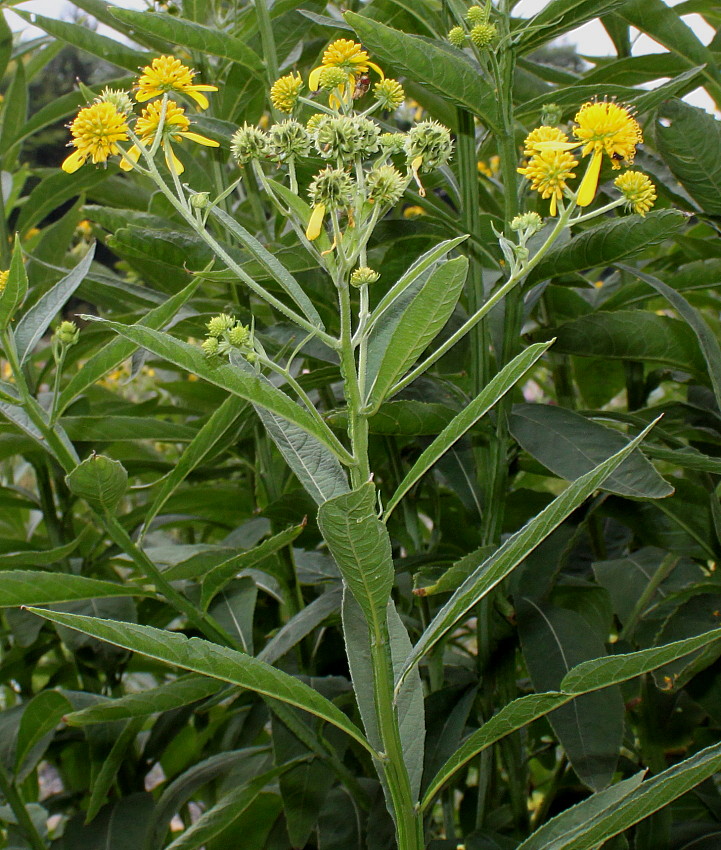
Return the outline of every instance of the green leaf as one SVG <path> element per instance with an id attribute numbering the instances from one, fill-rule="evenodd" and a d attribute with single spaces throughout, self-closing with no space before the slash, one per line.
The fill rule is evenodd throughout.
<path id="1" fill-rule="evenodd" d="M 200 348 L 178 340 L 167 334 L 137 325 L 128 326 L 115 322 L 102 320 L 102 324 L 107 325 L 135 344 L 145 348 L 154 354 L 232 393 L 263 407 L 293 423 L 316 438 L 337 455 L 347 456 L 347 452 L 328 429 L 323 427 L 304 409 L 290 399 L 287 395 L 253 373 L 242 371 L 228 364 L 211 361 Z"/>
<path id="2" fill-rule="evenodd" d="M 653 245 L 659 244 L 679 231 L 686 221 L 686 216 L 678 210 L 658 210 L 644 216 L 632 215 L 607 221 L 582 232 L 562 246 L 551 249 L 528 277 L 529 283 L 601 266 L 605 266 L 634 255 Z"/>
<path id="3" fill-rule="evenodd" d="M 46 690 L 39 693 L 31 699 L 23 712 L 19 727 L 15 750 L 15 780 L 22 783 L 36 767 L 54 736 L 56 728 L 71 709 L 71 705 L 67 698 L 55 690 Z"/>
<path id="4" fill-rule="evenodd" d="M 286 623 L 265 646 L 257 656 L 261 660 L 272 665 L 325 621 L 339 610 L 341 603 L 341 589 L 337 587 L 327 591 L 319 596 L 303 608 Z"/>
<path id="5" fill-rule="evenodd" d="M 175 16 L 147 11 L 136 11 L 128 9 L 111 8 L 111 14 L 125 25 L 129 25 L 140 31 L 163 39 L 171 44 L 184 46 L 196 51 L 226 59 L 242 65 L 255 75 L 262 78 L 264 74 L 264 63 L 256 53 L 242 41 L 229 34 L 220 28 L 210 28 Z M 212 84 L 214 80 L 203 80 Z"/>
<path id="6" fill-rule="evenodd" d="M 136 652 L 172 665 L 239 686 L 302 709 L 336 726 L 348 734 L 369 752 L 374 753 L 358 728 L 332 703 L 303 682 L 248 655 L 196 638 L 189 639 L 180 634 L 131 623 L 115 621 L 32 608 L 32 612 L 51 621 L 131 651 Z"/>
<path id="7" fill-rule="evenodd" d="M 513 436 L 528 453 L 554 473 L 567 480 L 573 480 L 588 471 L 627 444 L 628 440 L 623 434 L 591 420 L 573 411 L 556 406 L 537 404 L 522 404 L 514 406 L 509 422 L 509 428 Z M 625 496 L 655 499 L 671 495 L 675 490 L 656 471 L 651 463 L 637 450 L 604 483 L 602 489 Z"/>
<path id="8" fill-rule="evenodd" d="M 137 350 L 138 345 L 128 340 L 116 338 L 109 343 L 93 353 L 84 364 L 82 369 L 72 377 L 59 396 L 57 408 L 61 414 L 75 398 L 130 356 Z M 172 319 L 195 292 L 200 282 L 200 278 L 195 278 L 185 287 L 166 301 L 151 310 L 140 319 L 139 324 L 156 330 L 162 327 Z"/>
<path id="9" fill-rule="evenodd" d="M 674 175 L 704 211 L 712 215 L 721 215 L 721 122 L 703 109 L 696 108 L 681 101 L 676 100 L 665 103 L 659 111 L 659 118 L 666 119 L 657 123 L 655 133 L 659 151 Z"/>
<path id="10" fill-rule="evenodd" d="M 110 751 L 104 759 L 99 771 L 93 778 L 91 794 L 87 805 L 86 818 L 86 823 L 91 822 L 105 803 L 118 772 L 128 757 L 128 750 L 132 751 L 135 740 L 144 723 L 144 718 L 136 718 L 127 722 L 114 741 Z"/>
<path id="11" fill-rule="evenodd" d="M 376 487 L 371 481 L 348 493 L 334 498 L 321 505 L 318 512 L 318 525 L 342 575 L 362 610 L 374 635 L 383 631 L 379 626 L 385 622 L 387 605 L 394 578 L 390 539 L 387 530 L 376 516 Z"/>
<path id="12" fill-rule="evenodd" d="M 700 376 L 706 375 L 706 366 L 695 336 L 689 327 L 682 321 L 643 310 L 627 310 L 629 311 L 599 312 L 587 315 L 552 329 L 556 342 L 554 346 L 554 352 L 590 357 L 629 360 L 647 360 L 669 365 Z"/>
<path id="13" fill-rule="evenodd" d="M 369 433 L 390 436 L 414 436 L 437 435 L 454 417 L 454 410 L 444 404 L 423 402 L 412 399 L 399 399 L 382 404 L 378 411 L 368 420 Z M 337 428 L 347 428 L 348 415 L 346 410 L 338 410 L 325 415 L 326 421 Z"/>
<path id="14" fill-rule="evenodd" d="M 15 13 L 28 23 L 41 29 L 53 36 L 116 66 L 135 72 L 140 67 L 150 62 L 152 58 L 151 54 L 138 51 L 113 39 L 95 32 L 89 27 L 67 21 L 63 21 L 14 8 Z"/>
<path id="15" fill-rule="evenodd" d="M 70 555 L 79 545 L 82 540 L 82 534 L 67 544 L 47 550 L 24 550 L 7 552 L 0 554 L 0 570 L 5 570 L 20 566 L 28 566 L 36 567 L 56 565 Z"/>
<path id="16" fill-rule="evenodd" d="M 28 287 L 28 280 L 23 261 L 23 254 L 18 234 L 16 237 L 8 277 L 5 287 L 0 294 L 0 330 L 5 330 L 10 323 L 16 311 L 23 301 L 26 295 Z"/>
<path id="17" fill-rule="evenodd" d="M 266 559 L 294 541 L 301 533 L 305 527 L 305 523 L 298 525 L 292 526 L 264 541 L 260 545 L 227 560 L 213 568 L 204 578 L 202 585 L 201 608 L 205 611 L 215 595 L 240 572 L 254 567 L 262 563 Z"/>
<path id="18" fill-rule="evenodd" d="M 403 497 L 412 487 L 454 443 L 458 440 L 510 390 L 526 373 L 552 344 L 551 342 L 532 345 L 526 349 L 503 368 L 467 407 L 452 420 L 423 452 L 406 475 L 387 504 L 384 515 L 385 522 Z"/>
<path id="19" fill-rule="evenodd" d="M 152 818 L 154 803 L 152 795 L 148 793 L 132 793 L 102 808 L 91 824 L 84 824 L 82 815 L 74 817 L 65 825 L 61 847 L 65 850 L 75 850 L 82 848 L 89 850 L 97 850 L 109 848 L 113 850 L 137 850 L 144 845 Z M 77 764 L 79 769 L 87 769 L 87 762 Z"/>
<path id="20" fill-rule="evenodd" d="M 73 294 L 85 277 L 93 260 L 95 249 L 94 243 L 85 256 L 71 271 L 40 297 L 36 303 L 29 309 L 17 324 L 15 331 L 15 341 L 21 365 L 31 353 L 37 343 L 45 333 L 53 319 Z"/>
<path id="21" fill-rule="evenodd" d="M 63 417 L 60 421 L 70 439 L 81 442 L 104 442 L 127 441 L 146 439 L 168 442 L 190 442 L 197 433 L 190 427 L 177 422 L 162 420 L 151 417 L 118 415 L 120 416 L 91 416 Z"/>
<path id="22" fill-rule="evenodd" d="M 576 28 L 593 19 L 609 13 L 623 4 L 626 0 L 551 0 L 535 15 L 527 21 L 523 22 L 521 30 L 517 37 L 518 48 L 523 53 L 532 51 L 544 44 Z"/>
<path id="23" fill-rule="evenodd" d="M 463 288 L 468 268 L 468 260 L 464 257 L 458 257 L 443 264 L 429 279 L 407 307 L 394 330 L 370 388 L 369 397 L 370 404 L 376 408 L 383 402 L 395 383 L 415 361 L 446 324 L 454 310 Z"/>
<path id="24" fill-rule="evenodd" d="M 591 471 L 573 482 L 567 489 L 521 529 L 503 542 L 495 553 L 483 561 L 437 613 L 425 630 L 404 664 L 398 679 L 398 684 L 418 662 L 454 625 L 462 616 L 499 583 L 544 539 L 571 513 L 590 496 L 642 441 L 654 425 L 655 421 L 625 447 Z"/>
<path id="25" fill-rule="evenodd" d="M 150 715 L 173 710 L 205 699 L 217 693 L 222 686 L 215 680 L 195 675 L 186 675 L 153 688 L 135 693 L 128 693 L 116 699 L 104 699 L 86 708 L 68 713 L 64 720 L 71 726 L 81 726 L 100 723 L 108 723 L 135 718 L 144 718 Z"/>
<path id="26" fill-rule="evenodd" d="M 721 408 L 721 347 L 716 337 L 700 313 L 678 292 L 657 278 L 644 272 L 619 263 L 621 270 L 637 277 L 652 287 L 669 302 L 694 332 L 697 338 L 706 362 L 717 405 Z"/>
<path id="27" fill-rule="evenodd" d="M 83 499 L 96 510 L 102 513 L 112 513 L 126 492 L 128 483 L 128 474 L 121 463 L 105 456 L 93 454 L 69 473 L 64 480 L 73 494 Z"/>
<path id="28" fill-rule="evenodd" d="M 117 169 L 112 166 L 106 169 L 85 168 L 73 174 L 58 171 L 45 178 L 33 188 L 29 196 L 25 199 L 15 226 L 19 232 L 25 232 L 30 228 L 39 224 L 51 212 L 69 200 L 107 179 L 109 175 L 116 173 Z"/>
<path id="29" fill-rule="evenodd" d="M 28 91 L 24 66 L 22 60 L 17 60 L 16 69 L 9 87 L 5 95 L 2 123 L 2 129 L 0 133 L 0 155 L 6 155 L 12 144 L 14 139 L 21 131 L 27 121 L 28 99 Z"/>
<path id="30" fill-rule="evenodd" d="M 76 575 L 36 571 L 17 570 L 2 572 L 0 580 L 0 608 L 52 604 L 77 600 L 112 597 L 151 596 L 149 592 L 129 584 L 125 585 Z"/>
<path id="31" fill-rule="evenodd" d="M 325 327 L 320 316 L 310 300 L 298 282 L 275 256 L 271 253 L 241 225 L 219 207 L 211 207 L 211 214 L 222 222 L 228 230 L 236 236 L 241 244 L 248 250 L 253 257 L 285 291 L 289 295 L 311 323 L 324 331 Z"/>
<path id="32" fill-rule="evenodd" d="M 475 114 L 492 128 L 498 126 L 499 118 L 497 100 L 492 88 L 482 75 L 478 66 L 460 50 L 442 42 L 420 36 L 408 34 L 352 12 L 346 12 L 344 18 L 354 29 L 363 45 L 379 63 L 389 65 L 418 83 L 426 85 L 438 94 Z"/>

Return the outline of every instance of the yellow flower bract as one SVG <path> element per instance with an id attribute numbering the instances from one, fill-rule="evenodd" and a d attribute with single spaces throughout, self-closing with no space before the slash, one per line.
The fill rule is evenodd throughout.
<path id="1" fill-rule="evenodd" d="M 141 103 L 168 92 L 172 91 L 184 94 L 192 98 L 203 110 L 209 106 L 208 98 L 202 93 L 208 91 L 218 91 L 217 87 L 212 85 L 193 84 L 193 78 L 197 72 L 184 65 L 177 58 L 170 56 L 162 56 L 152 60 L 150 65 L 143 68 L 137 84 L 136 100 Z"/>
<path id="2" fill-rule="evenodd" d="M 615 179 L 614 184 L 622 193 L 626 201 L 626 207 L 643 216 L 651 209 L 657 197 L 654 184 L 645 174 L 635 171 L 626 171 Z"/>
<path id="3" fill-rule="evenodd" d="M 72 138 L 70 145 L 76 148 L 62 163 L 62 170 L 68 173 L 75 173 L 89 158 L 94 164 L 105 163 L 111 155 L 118 155 L 121 151 L 117 143 L 128 140 L 128 127 L 125 115 L 119 112 L 113 104 L 105 102 L 99 102 L 82 109 L 70 126 Z"/>
<path id="4" fill-rule="evenodd" d="M 184 138 L 209 147 L 218 147 L 219 143 L 194 132 L 189 131 L 190 121 L 185 114 L 185 110 L 175 102 L 169 100 L 166 105 L 162 131 L 161 147 L 165 150 L 166 162 L 170 169 L 174 169 L 176 174 L 182 174 L 184 170 L 183 164 L 177 157 L 172 149 L 171 142 L 179 142 Z M 161 124 L 163 113 L 163 101 L 156 101 L 143 110 L 141 117 L 136 122 L 135 131 L 143 145 L 151 146 Z M 133 162 L 137 161 L 141 152 L 136 144 L 128 152 L 128 160 L 124 159 L 120 165 L 123 170 L 130 170 Z"/>
<path id="5" fill-rule="evenodd" d="M 567 151 L 550 150 L 542 150 L 535 154 L 524 168 L 516 169 L 531 182 L 531 188 L 539 192 L 542 199 L 551 198 L 550 215 L 555 216 L 557 209 L 557 201 L 561 199 L 566 186 L 566 181 L 575 176 L 573 169 L 578 165 L 578 161 Z"/>
<path id="6" fill-rule="evenodd" d="M 333 67 L 341 69 L 346 73 L 348 86 L 354 86 L 358 78 L 372 69 L 383 79 L 384 75 L 380 67 L 371 61 L 368 54 L 359 43 L 347 39 L 338 39 L 330 44 L 324 52 L 321 65 L 312 70 L 309 77 L 309 88 L 315 92 L 319 86 L 319 77 L 324 68 Z"/>

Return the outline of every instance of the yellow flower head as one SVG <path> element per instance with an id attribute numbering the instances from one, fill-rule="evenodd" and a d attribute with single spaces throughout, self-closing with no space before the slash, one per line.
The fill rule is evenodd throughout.
<path id="1" fill-rule="evenodd" d="M 297 103 L 303 84 L 300 74 L 296 73 L 291 73 L 278 79 L 272 86 L 270 92 L 270 98 L 274 108 L 283 113 L 292 113 Z"/>
<path id="2" fill-rule="evenodd" d="M 0 273 L 0 294 L 4 291 L 6 287 L 9 274 L 9 270 L 2 270 Z"/>
<path id="3" fill-rule="evenodd" d="M 309 77 L 309 86 L 312 91 L 318 90 L 320 74 L 324 68 L 333 67 L 343 70 L 347 76 L 347 83 L 348 87 L 354 87 L 359 77 L 372 69 L 384 80 L 384 74 L 380 67 L 371 61 L 367 52 L 363 50 L 361 45 L 351 40 L 345 39 L 338 39 L 329 45 L 324 52 L 321 65 L 312 70 Z"/>
<path id="4" fill-rule="evenodd" d="M 186 115 L 184 108 L 178 106 L 176 102 L 168 100 L 166 104 L 165 111 L 165 116 L 162 127 L 161 147 L 165 150 L 166 162 L 170 169 L 175 169 L 176 174 L 183 174 L 184 166 L 174 153 L 170 142 L 179 142 L 184 138 L 209 147 L 218 147 L 219 143 L 194 132 L 189 131 L 190 121 Z M 163 101 L 155 101 L 144 109 L 141 116 L 136 122 L 135 131 L 143 145 L 151 146 L 160 126 L 163 113 Z M 141 151 L 135 144 L 128 153 L 128 158 L 133 161 L 138 161 Z M 125 159 L 120 163 L 122 170 L 131 170 L 132 164 Z"/>
<path id="5" fill-rule="evenodd" d="M 539 192 L 543 199 L 551 197 L 550 215 L 555 216 L 557 208 L 557 201 L 562 198 L 567 179 L 575 177 L 573 169 L 579 163 L 568 151 L 548 150 L 542 150 L 535 154 L 524 168 L 516 169 L 531 182 L 531 188 Z"/>
<path id="6" fill-rule="evenodd" d="M 94 103 L 81 110 L 70 126 L 72 137 L 70 145 L 76 148 L 62 163 L 62 169 L 68 173 L 76 172 L 90 158 L 94 164 L 107 162 L 108 157 L 121 153 L 117 143 L 128 140 L 128 127 L 125 116 L 111 102 Z"/>
<path id="7" fill-rule="evenodd" d="M 490 179 L 494 178 L 500 171 L 500 156 L 496 155 L 492 155 L 487 162 L 483 160 L 477 161 L 477 169 L 479 173 Z"/>
<path id="8" fill-rule="evenodd" d="M 218 91 L 217 86 L 193 84 L 193 78 L 197 72 L 185 66 L 177 59 L 171 56 L 162 56 L 152 60 L 150 65 L 143 68 L 137 84 L 136 100 L 141 103 L 168 92 L 172 91 L 184 94 L 192 98 L 203 110 L 210 105 L 203 91 Z"/>
<path id="9" fill-rule="evenodd" d="M 626 207 L 643 216 L 651 209 L 657 196 L 654 184 L 645 174 L 635 171 L 626 171 L 615 179 L 614 184 L 624 195 L 626 202 Z"/>
<path id="10" fill-rule="evenodd" d="M 568 143 L 568 138 L 566 134 L 557 127 L 549 126 L 540 126 L 531 131 L 526 138 L 524 142 L 524 155 L 528 157 L 532 156 L 545 147 L 545 143 L 551 142 L 563 144 Z"/>

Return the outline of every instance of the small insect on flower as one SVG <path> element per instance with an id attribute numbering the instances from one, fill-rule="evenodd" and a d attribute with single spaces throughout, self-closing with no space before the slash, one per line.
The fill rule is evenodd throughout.
<path id="1" fill-rule="evenodd" d="M 654 184 L 645 174 L 637 171 L 626 171 L 615 179 L 614 184 L 622 193 L 626 202 L 625 207 L 642 216 L 651 209 L 657 197 Z"/>
<path id="2" fill-rule="evenodd" d="M 383 79 L 384 74 L 380 67 L 371 61 L 369 56 L 359 43 L 346 39 L 338 39 L 330 44 L 324 52 L 321 65 L 313 69 L 309 76 L 309 88 L 313 91 L 318 91 L 320 75 L 324 68 L 333 67 L 343 70 L 346 75 L 346 83 L 351 92 L 355 89 L 356 81 L 371 69 Z"/>
<path id="3" fill-rule="evenodd" d="M 171 91 L 183 94 L 192 98 L 203 109 L 208 108 L 209 102 L 203 92 L 219 90 L 216 86 L 193 83 L 193 77 L 198 73 L 184 65 L 177 58 L 170 56 L 162 56 L 152 60 L 150 65 L 143 68 L 137 84 L 136 100 L 141 103 Z"/>
<path id="4" fill-rule="evenodd" d="M 74 173 L 90 158 L 94 164 L 106 163 L 110 156 L 121 154 L 121 149 L 117 143 L 128 140 L 128 127 L 125 115 L 119 111 L 113 103 L 100 102 L 81 109 L 70 126 L 72 139 L 69 145 L 77 148 L 62 162 L 62 170 L 68 173 Z"/>
<path id="5" fill-rule="evenodd" d="M 531 182 L 531 188 L 539 192 L 543 199 L 551 198 L 550 215 L 555 217 L 557 210 L 557 203 L 563 196 L 569 178 L 576 177 L 573 168 L 579 164 L 568 151 L 548 150 L 542 150 L 534 155 L 525 167 L 516 170 Z"/>
<path id="6" fill-rule="evenodd" d="M 164 105 L 163 101 L 154 102 L 144 109 L 135 126 L 135 130 L 143 145 L 148 146 L 152 145 L 157 132 L 161 130 L 161 140 L 160 144 L 164 151 L 167 165 L 179 175 L 183 173 L 184 167 L 173 151 L 171 143 L 179 143 L 183 138 L 208 147 L 219 147 L 219 143 L 189 130 L 191 122 L 185 114 L 185 110 L 169 99 Z M 128 160 L 122 160 L 120 165 L 123 170 L 132 170 L 132 162 L 137 162 L 141 153 L 140 148 L 135 144 L 127 153 Z"/>
<path id="7" fill-rule="evenodd" d="M 270 90 L 270 98 L 274 108 L 281 112 L 289 114 L 293 112 L 298 101 L 303 84 L 300 73 L 291 73 L 278 79 L 272 86 Z"/>

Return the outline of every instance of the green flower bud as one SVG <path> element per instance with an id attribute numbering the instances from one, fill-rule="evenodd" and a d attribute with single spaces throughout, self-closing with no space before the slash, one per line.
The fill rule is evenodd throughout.
<path id="1" fill-rule="evenodd" d="M 406 187 L 406 179 L 393 165 L 387 164 L 376 167 L 369 172 L 366 179 L 368 198 L 370 202 L 393 206 L 401 199 Z"/>
<path id="2" fill-rule="evenodd" d="M 353 204 L 356 188 L 355 183 L 347 173 L 341 169 L 328 167 L 317 174 L 309 187 L 309 194 L 313 206 L 322 206 L 329 210 L 349 207 Z"/>
<path id="3" fill-rule="evenodd" d="M 497 37 L 497 27 L 492 23 L 491 22 L 480 23 L 472 27 L 470 34 L 471 39 L 478 48 L 483 49 L 494 43 Z"/>
<path id="4" fill-rule="evenodd" d="M 374 87 L 374 94 L 382 109 L 389 111 L 394 111 L 405 101 L 405 92 L 399 81 L 387 78 L 377 83 Z"/>
<path id="5" fill-rule="evenodd" d="M 476 5 L 469 8 L 466 14 L 466 18 L 470 24 L 475 25 L 486 23 L 489 15 L 489 10 L 480 6 Z"/>
<path id="6" fill-rule="evenodd" d="M 209 337 L 200 345 L 206 355 L 210 357 L 215 355 L 218 353 L 219 345 L 218 339 L 214 337 Z"/>
<path id="7" fill-rule="evenodd" d="M 269 151 L 272 158 L 277 161 L 281 162 L 291 157 L 307 156 L 310 150 L 311 138 L 303 125 L 294 120 L 287 120 L 273 126 L 269 133 Z"/>
<path id="8" fill-rule="evenodd" d="M 62 321 L 55 332 L 55 337 L 58 342 L 65 346 L 71 346 L 78 342 L 80 332 L 76 324 L 71 321 Z"/>
<path id="9" fill-rule="evenodd" d="M 402 133 L 388 132 L 382 134 L 379 139 L 380 148 L 389 155 L 397 155 L 403 153 L 405 149 L 406 136 Z"/>
<path id="10" fill-rule="evenodd" d="M 447 37 L 448 41 L 454 46 L 461 48 L 464 46 L 466 39 L 466 34 L 463 28 L 459 26 L 455 26 L 448 32 Z"/>
<path id="11" fill-rule="evenodd" d="M 235 325 L 236 321 L 234 317 L 227 314 L 221 314 L 210 319 L 206 326 L 210 337 L 219 338 L 227 331 L 231 329 Z"/>
<path id="12" fill-rule="evenodd" d="M 451 158 L 453 147 L 449 130 L 444 126 L 433 120 L 428 120 L 419 123 L 409 131 L 406 142 L 406 151 L 408 160 L 417 171 L 428 172 L 445 164 Z"/>
<path id="13" fill-rule="evenodd" d="M 380 278 L 380 274 L 367 266 L 355 268 L 350 277 L 350 282 L 352 286 L 357 287 L 374 283 Z"/>
<path id="14" fill-rule="evenodd" d="M 323 69 L 319 76 L 319 87 L 325 90 L 331 90 L 345 85 L 348 81 L 348 73 L 339 67 L 334 66 L 330 66 Z"/>
<path id="15" fill-rule="evenodd" d="M 106 87 L 95 100 L 96 103 L 106 102 L 112 104 L 121 114 L 129 115 L 133 110 L 133 102 L 128 93 L 122 90 Z"/>
<path id="16" fill-rule="evenodd" d="M 367 118 L 360 117 L 356 117 L 352 119 L 356 127 L 359 138 L 359 153 L 365 157 L 369 156 L 378 152 L 379 146 L 380 128 L 375 122 Z"/>
<path id="17" fill-rule="evenodd" d="M 228 341 L 232 346 L 240 348 L 246 346 L 250 339 L 250 332 L 249 328 L 239 323 L 227 332 L 227 337 Z"/>
<path id="18" fill-rule="evenodd" d="M 246 122 L 244 125 L 235 132 L 232 138 L 231 151 L 238 164 L 242 166 L 254 159 L 265 159 L 268 155 L 268 137 L 262 130 Z"/>
<path id="19" fill-rule="evenodd" d="M 543 227 L 543 222 L 541 216 L 535 212 L 530 212 L 518 215 L 511 221 L 510 225 L 511 231 L 527 231 L 529 236 L 537 232 Z"/>
<path id="20" fill-rule="evenodd" d="M 201 210 L 206 208 L 209 204 L 209 192 L 199 192 L 191 196 L 190 203 L 192 208 Z"/>
<path id="21" fill-rule="evenodd" d="M 324 113 L 316 113 L 310 117 L 306 123 L 306 128 L 308 132 L 311 137 L 315 137 L 319 125 L 326 116 Z"/>
<path id="22" fill-rule="evenodd" d="M 343 162 L 352 162 L 357 155 L 364 156 L 370 155 L 378 150 L 378 138 L 381 132 L 375 123 L 365 118 L 356 118 L 348 116 L 326 116 L 318 122 L 315 137 L 316 148 L 323 158 Z"/>
<path id="23" fill-rule="evenodd" d="M 556 104 L 550 103 L 552 104 L 544 104 L 541 113 L 541 124 L 545 126 L 557 127 L 561 123 L 563 115 L 563 111 L 561 107 Z"/>

